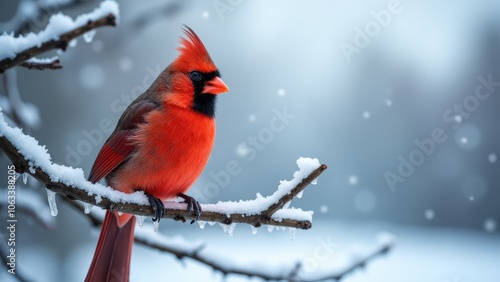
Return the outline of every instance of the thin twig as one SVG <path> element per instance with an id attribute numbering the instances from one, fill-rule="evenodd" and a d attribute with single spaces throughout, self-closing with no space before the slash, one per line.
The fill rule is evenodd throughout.
<path id="1" fill-rule="evenodd" d="M 262 212 L 263 220 L 269 218 L 277 211 L 282 208 L 285 204 L 289 202 L 299 194 L 327 168 L 326 164 L 322 164 L 319 168 L 314 171 L 300 182 L 297 186 L 292 189 L 289 194 L 284 195 L 280 200 L 272 205 Z"/>
<path id="2" fill-rule="evenodd" d="M 89 21 L 84 25 L 73 30 L 67 32 L 59 36 L 59 40 L 52 40 L 45 42 L 39 46 L 34 46 L 19 53 L 13 58 L 8 58 L 0 61 L 0 73 L 2 73 L 8 69 L 16 66 L 31 58 L 39 55 L 53 49 L 60 49 L 65 51 L 70 41 L 79 36 L 89 31 L 102 26 L 116 26 L 116 18 L 112 13 L 107 15 L 94 21 Z"/>
<path id="3" fill-rule="evenodd" d="M 62 66 L 59 59 L 55 59 L 55 60 L 45 63 L 34 62 L 26 61 L 19 64 L 20 67 L 24 67 L 30 69 L 43 70 L 50 69 L 54 70 L 63 68 L 62 67 Z"/>
<path id="4" fill-rule="evenodd" d="M 273 280 L 284 280 L 292 282 L 308 282 L 331 281 L 339 281 L 343 279 L 348 275 L 352 273 L 358 269 L 362 269 L 371 261 L 390 252 L 394 246 L 394 242 L 387 242 L 379 245 L 371 252 L 357 259 L 353 260 L 353 262 L 340 271 L 338 270 L 333 271 L 330 273 L 326 273 L 320 276 L 317 276 L 313 278 L 301 277 L 298 275 L 298 271 L 295 272 L 295 276 L 291 277 L 283 277 L 276 279 L 270 279 Z"/>
<path id="5" fill-rule="evenodd" d="M 20 173 L 28 173 L 43 184 L 49 189 L 66 197 L 72 200 L 77 200 L 100 207 L 105 209 L 118 211 L 136 215 L 151 216 L 155 214 L 152 207 L 131 203 L 114 202 L 103 196 L 101 201 L 96 202 L 95 195 L 91 195 L 82 189 L 59 182 L 52 181 L 50 176 L 39 167 L 30 167 L 30 163 L 26 156 L 22 155 L 6 137 L 2 136 L 0 139 L 0 147 L 16 167 L 16 170 Z M 246 223 L 258 227 L 264 224 L 285 227 L 290 227 L 302 229 L 311 229 L 312 223 L 308 220 L 297 220 L 289 218 L 277 219 L 261 214 L 251 215 L 235 213 L 229 214 L 216 212 L 206 211 L 201 214 L 199 220 L 226 224 L 239 223 Z M 177 221 L 185 221 L 195 219 L 195 215 L 186 210 L 185 204 L 181 205 L 177 204 L 172 206 L 167 203 L 164 218 L 173 219 Z M 292 199 L 291 195 L 295 196 L 308 185 L 328 167 L 325 165 L 321 165 L 305 178 L 293 189 L 291 193 L 284 196 L 280 201 L 281 206 Z"/>

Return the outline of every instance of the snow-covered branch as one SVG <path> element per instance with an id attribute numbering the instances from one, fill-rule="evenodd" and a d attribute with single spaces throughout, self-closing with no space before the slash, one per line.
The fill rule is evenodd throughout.
<path id="1" fill-rule="evenodd" d="M 123 193 L 97 183 L 95 184 L 86 181 L 82 170 L 64 166 L 52 163 L 50 156 L 44 147 L 39 145 L 37 140 L 30 136 L 26 135 L 18 128 L 12 128 L 5 121 L 0 111 L 0 148 L 11 160 L 19 173 L 28 173 L 46 186 L 48 190 L 62 195 L 72 200 L 79 200 L 87 204 L 98 206 L 105 209 L 113 210 L 141 216 L 154 216 L 154 211 L 143 192 L 138 192 L 131 194 Z M 277 191 L 272 195 L 267 197 L 257 194 L 256 200 L 233 202 L 222 202 L 202 205 L 203 212 L 198 220 L 210 222 L 217 222 L 229 225 L 236 223 L 247 223 L 259 228 L 261 224 L 304 229 L 311 229 L 312 212 L 288 207 L 290 202 L 295 196 L 300 197 L 303 190 L 321 174 L 326 169 L 326 165 L 321 165 L 317 159 L 300 158 L 297 162 L 300 170 L 294 173 L 294 178 L 290 181 L 281 181 Z M 167 202 L 164 218 L 168 218 L 181 221 L 193 220 L 195 216 L 187 211 L 186 203 Z M 48 203 L 55 203 L 54 199 Z"/>
<path id="2" fill-rule="evenodd" d="M 99 27 L 108 25 L 115 26 L 119 17 L 118 6 L 116 2 L 108 0 L 101 3 L 100 7 L 88 14 L 83 14 L 79 16 L 74 20 L 60 13 L 52 16 L 46 28 L 37 34 L 31 33 L 25 36 L 20 35 L 16 37 L 12 34 L 6 34 L 0 35 L 0 74 L 10 68 L 17 66 L 34 57 L 53 49 L 57 49 L 66 50 L 69 43 L 77 37 L 95 29 Z"/>
<path id="3" fill-rule="evenodd" d="M 57 57 L 46 59 L 39 59 L 35 57 L 21 63 L 19 66 L 30 69 L 42 70 L 49 69 L 53 69 L 53 70 L 62 68 L 62 64 L 61 66 L 60 61 Z"/>

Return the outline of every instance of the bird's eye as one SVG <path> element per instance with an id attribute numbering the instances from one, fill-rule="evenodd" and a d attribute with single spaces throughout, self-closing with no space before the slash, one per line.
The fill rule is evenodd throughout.
<path id="1" fill-rule="evenodd" d="M 201 73 L 197 71 L 191 71 L 189 75 L 191 80 L 196 81 L 196 82 L 201 81 L 202 77 Z"/>

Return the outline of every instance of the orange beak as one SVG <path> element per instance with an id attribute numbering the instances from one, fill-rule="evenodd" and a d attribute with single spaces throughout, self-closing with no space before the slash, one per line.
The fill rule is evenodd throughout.
<path id="1" fill-rule="evenodd" d="M 224 93 L 229 91 L 229 90 L 228 86 L 217 76 L 211 80 L 206 82 L 202 92 L 202 94 L 213 94 L 215 95 Z"/>

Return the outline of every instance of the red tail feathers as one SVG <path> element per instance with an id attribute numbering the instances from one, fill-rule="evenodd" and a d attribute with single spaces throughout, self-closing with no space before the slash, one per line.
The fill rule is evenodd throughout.
<path id="1" fill-rule="evenodd" d="M 118 224 L 124 221 L 120 218 L 113 212 L 108 211 L 104 220 L 98 243 L 85 282 L 116 282 L 129 281 L 129 273 L 131 252 L 134 236 L 135 217 L 132 216 L 125 224 Z M 124 213 L 121 217 L 130 216 Z"/>

